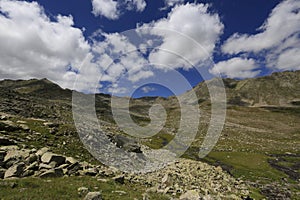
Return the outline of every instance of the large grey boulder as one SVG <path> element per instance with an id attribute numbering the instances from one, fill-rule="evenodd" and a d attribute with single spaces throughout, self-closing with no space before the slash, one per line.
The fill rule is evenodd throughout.
<path id="1" fill-rule="evenodd" d="M 66 158 L 63 156 L 55 154 L 48 152 L 46 152 L 46 154 L 45 152 L 41 158 L 41 161 L 46 164 L 50 164 L 51 162 L 55 162 L 57 165 L 58 166 L 65 163 Z"/>
<path id="2" fill-rule="evenodd" d="M 21 150 L 11 149 L 13 150 L 9 150 L 5 156 L 3 162 L 5 163 L 5 167 L 8 168 L 21 161 L 24 161 L 28 156 L 29 158 L 30 152 L 29 150 Z"/>
<path id="3" fill-rule="evenodd" d="M 102 200 L 101 192 L 90 192 L 85 196 L 84 200 Z"/>
<path id="4" fill-rule="evenodd" d="M 41 174 L 40 175 L 41 178 L 51 178 L 62 177 L 64 174 L 62 169 L 52 169 L 48 170 L 44 172 Z"/>
<path id="5" fill-rule="evenodd" d="M 26 159 L 26 163 L 29 164 L 33 163 L 37 161 L 38 161 L 38 156 L 36 154 L 32 154 Z"/>
<path id="6" fill-rule="evenodd" d="M 40 149 L 36 152 L 36 155 L 40 157 L 44 155 L 45 153 L 49 151 L 49 148 L 45 147 L 44 147 Z"/>
<path id="7" fill-rule="evenodd" d="M 20 177 L 23 172 L 25 165 L 24 163 L 20 163 L 13 165 L 13 166 L 6 170 L 5 174 L 4 175 L 4 179 L 14 177 Z"/>

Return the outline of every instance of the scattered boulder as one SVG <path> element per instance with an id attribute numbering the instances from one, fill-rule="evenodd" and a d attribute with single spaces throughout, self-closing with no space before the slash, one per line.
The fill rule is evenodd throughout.
<path id="1" fill-rule="evenodd" d="M 48 152 L 46 152 L 46 154 L 45 152 L 41 158 L 41 161 L 46 164 L 48 164 L 52 162 L 55 162 L 58 166 L 65 163 L 66 158 L 63 156 L 55 154 Z"/>
<path id="2" fill-rule="evenodd" d="M 35 171 L 33 170 L 27 170 L 25 169 L 22 175 L 22 177 L 29 177 L 34 175 Z"/>
<path id="3" fill-rule="evenodd" d="M 59 124 L 54 123 L 50 122 L 47 122 L 43 123 L 43 125 L 48 127 L 51 128 L 55 128 L 59 127 Z"/>
<path id="4" fill-rule="evenodd" d="M 45 147 L 37 151 L 36 155 L 41 157 L 42 156 L 47 152 L 49 151 L 49 148 Z"/>
<path id="5" fill-rule="evenodd" d="M 86 195 L 87 195 L 87 194 L 89 191 L 90 190 L 86 187 L 81 187 L 77 189 L 78 193 L 79 196 L 82 197 Z"/>
<path id="6" fill-rule="evenodd" d="M 1 115 L 0 118 L 0 120 L 8 120 L 9 117 L 5 115 Z"/>
<path id="7" fill-rule="evenodd" d="M 90 192 L 85 196 L 84 200 L 102 200 L 102 197 L 101 192 Z"/>
<path id="8" fill-rule="evenodd" d="M 38 160 L 38 156 L 35 154 L 30 155 L 26 160 L 26 163 L 30 164 L 36 162 Z"/>
<path id="9" fill-rule="evenodd" d="M 76 173 L 80 170 L 82 170 L 82 167 L 79 163 L 75 163 L 70 165 L 69 166 L 67 169 L 67 175 L 76 175 Z"/>
<path id="10" fill-rule="evenodd" d="M 3 162 L 4 162 L 6 167 L 8 168 L 15 164 L 16 163 L 21 162 L 19 161 L 23 161 L 30 155 L 30 151 L 28 150 L 19 150 L 14 149 L 7 151 L 7 152 L 4 158 Z"/>
<path id="11" fill-rule="evenodd" d="M 66 163 L 69 164 L 74 164 L 79 162 L 74 158 L 72 157 L 66 157 Z"/>
<path id="12" fill-rule="evenodd" d="M 95 168 L 89 168 L 84 170 L 83 171 L 84 176 L 85 175 L 92 176 L 96 176 L 98 174 L 98 170 Z"/>
<path id="13" fill-rule="evenodd" d="M 62 169 L 52 169 L 48 170 L 40 175 L 41 178 L 51 178 L 62 177 L 64 174 Z"/>
<path id="14" fill-rule="evenodd" d="M 8 146 L 1 146 L 0 149 L 1 151 L 5 151 L 6 152 L 12 150 L 19 150 L 19 147 L 15 145 L 12 145 Z"/>
<path id="15" fill-rule="evenodd" d="M 9 178 L 16 177 L 20 177 L 23 172 L 25 165 L 24 163 L 20 163 L 13 165 L 13 166 L 6 170 L 5 174 L 4 175 L 4 179 Z"/>
<path id="16" fill-rule="evenodd" d="M 39 165 L 37 161 L 34 162 L 30 164 L 30 165 L 26 167 L 25 172 L 26 170 L 30 170 L 37 171 L 39 169 Z"/>
<path id="17" fill-rule="evenodd" d="M 53 167 L 49 165 L 44 163 L 40 163 L 39 166 L 39 170 L 44 169 L 52 169 Z"/>
<path id="18" fill-rule="evenodd" d="M 30 129 L 28 125 L 24 124 L 19 124 L 19 127 L 22 129 L 27 132 L 31 130 Z"/>

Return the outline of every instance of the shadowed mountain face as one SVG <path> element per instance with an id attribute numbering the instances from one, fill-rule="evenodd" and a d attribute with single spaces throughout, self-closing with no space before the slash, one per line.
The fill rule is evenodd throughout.
<path id="1" fill-rule="evenodd" d="M 220 166 L 236 178 L 240 178 L 248 184 L 254 187 L 252 196 L 258 199 L 264 196 L 276 199 L 287 199 L 299 196 L 299 189 L 296 183 L 300 176 L 300 127 L 299 123 L 300 117 L 300 71 L 274 73 L 269 76 L 242 80 L 224 79 L 227 99 L 227 115 L 224 128 L 217 144 L 211 153 L 205 158 L 201 160 L 210 164 Z M 4 136 L 33 148 L 50 147 L 52 151 L 63 154 L 73 156 L 83 161 L 96 162 L 83 146 L 76 132 L 73 120 L 72 109 L 72 91 L 62 88 L 46 79 L 39 80 L 33 79 L 31 80 L 6 80 L 0 81 L 0 114 L 12 115 L 11 121 L 18 124 L 20 119 L 29 126 L 30 132 L 20 134 L 18 130 L 9 133 L 0 131 L 0 136 Z M 127 135 L 115 123 L 111 110 L 111 95 L 95 94 L 95 100 L 96 112 L 103 129 L 109 138 L 120 147 L 135 151 L 140 151 L 140 144 L 157 150 L 170 142 L 175 136 L 180 124 L 180 107 L 176 97 L 172 96 L 168 98 L 155 97 L 147 97 L 136 99 L 130 99 L 130 105 L 129 109 L 132 120 L 139 125 L 144 126 L 150 123 L 149 110 L 153 104 L 161 104 L 166 110 L 167 116 L 166 123 L 162 130 L 150 138 L 133 138 Z M 199 161 L 198 153 L 207 131 L 211 113 L 208 89 L 206 85 L 214 80 L 209 80 L 198 84 L 194 89 L 197 95 L 200 108 L 201 112 L 200 126 L 196 138 L 183 157 Z M 46 129 L 41 121 L 35 121 L 36 118 L 57 124 L 56 128 Z M 187 100 L 193 91 L 189 91 L 181 96 Z"/>

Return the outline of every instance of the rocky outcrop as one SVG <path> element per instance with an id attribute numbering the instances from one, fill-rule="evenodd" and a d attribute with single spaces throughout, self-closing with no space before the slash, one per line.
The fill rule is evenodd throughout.
<path id="1" fill-rule="evenodd" d="M 103 171 L 103 167 L 99 166 L 95 166 L 85 162 L 79 162 L 75 159 L 71 157 L 67 157 L 49 152 L 49 148 L 43 148 L 38 151 L 34 149 L 30 150 L 26 149 L 20 149 L 16 146 L 6 146 L 0 148 L 0 178 L 4 179 L 11 178 L 20 178 L 24 177 L 33 176 L 44 178 L 54 177 L 71 176 L 77 176 L 81 175 L 90 176 L 95 176 L 100 173 L 105 174 Z"/>

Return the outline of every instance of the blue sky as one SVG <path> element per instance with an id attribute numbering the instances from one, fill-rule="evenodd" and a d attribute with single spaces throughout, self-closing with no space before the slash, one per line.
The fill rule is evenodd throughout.
<path id="1" fill-rule="evenodd" d="M 14 79 L 47 78 L 66 88 L 76 89 L 85 92 L 98 92 L 111 93 L 121 96 L 168 96 L 172 94 L 180 94 L 190 89 L 204 79 L 209 79 L 215 76 L 220 76 L 238 79 L 251 78 L 269 74 L 275 71 L 296 70 L 300 69 L 299 55 L 300 51 L 300 2 L 296 0 L 270 0 L 266 1 L 256 0 L 231 0 L 223 1 L 215 0 L 195 1 L 173 0 L 158 0 L 154 1 L 144 0 L 68 0 L 52 1 L 46 0 L 32 1 L 2 0 L 0 4 L 0 58 L 0 79 Z M 140 50 L 141 47 L 146 48 L 145 52 Z"/>

